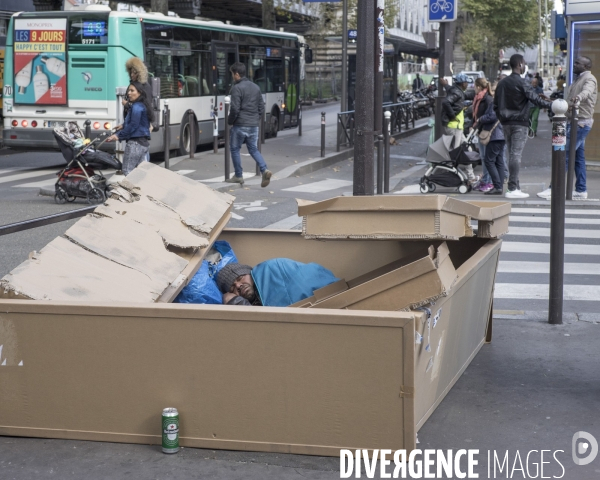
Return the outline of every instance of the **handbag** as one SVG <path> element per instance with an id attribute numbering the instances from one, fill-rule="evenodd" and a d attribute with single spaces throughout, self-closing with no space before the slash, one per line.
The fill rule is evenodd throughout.
<path id="1" fill-rule="evenodd" d="M 499 119 L 494 125 L 491 130 L 487 131 L 482 130 L 478 135 L 479 139 L 479 143 L 483 145 L 487 145 L 490 141 L 492 133 L 499 123 Z"/>

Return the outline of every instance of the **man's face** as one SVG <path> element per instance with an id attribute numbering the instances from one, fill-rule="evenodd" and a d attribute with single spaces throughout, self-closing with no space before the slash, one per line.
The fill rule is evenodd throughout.
<path id="1" fill-rule="evenodd" d="M 463 83 L 458 83 L 459 88 L 461 88 L 464 92 L 468 87 L 468 82 L 461 82 Z"/>
<path id="2" fill-rule="evenodd" d="M 250 274 L 246 274 L 236 278 L 231 287 L 230 292 L 236 295 L 244 298 L 251 302 L 255 299 L 255 289 L 253 280 Z"/>
<path id="3" fill-rule="evenodd" d="M 578 58 L 574 61 L 573 68 L 573 72 L 578 75 L 585 71 L 586 71 L 587 63 L 584 59 L 580 58 Z"/>
<path id="4" fill-rule="evenodd" d="M 240 73 L 236 73 L 230 72 L 232 73 L 232 77 L 235 82 L 238 82 L 241 78 L 242 77 L 238 74 Z"/>
<path id="5" fill-rule="evenodd" d="M 535 89 L 538 85 L 538 82 L 537 78 L 534 78 L 532 81 L 532 85 Z"/>

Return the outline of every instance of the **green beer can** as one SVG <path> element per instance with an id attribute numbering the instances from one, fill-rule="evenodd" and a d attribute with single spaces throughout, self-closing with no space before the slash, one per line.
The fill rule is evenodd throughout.
<path id="1" fill-rule="evenodd" d="M 177 453 L 179 449 L 179 415 L 176 408 L 165 408 L 162 412 L 162 451 L 165 453 Z"/>

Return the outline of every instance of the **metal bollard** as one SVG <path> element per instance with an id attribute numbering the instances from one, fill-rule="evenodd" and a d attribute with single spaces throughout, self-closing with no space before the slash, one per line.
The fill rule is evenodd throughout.
<path id="1" fill-rule="evenodd" d="M 326 118 L 326 112 L 321 112 L 321 157 L 325 157 L 325 138 Z"/>
<path id="2" fill-rule="evenodd" d="M 298 109 L 298 136 L 302 136 L 302 113 L 301 102 L 299 102 Z"/>
<path id="3" fill-rule="evenodd" d="M 573 114 L 571 119 L 570 128 L 569 156 L 569 160 L 567 172 L 566 189 L 566 200 L 572 200 L 574 178 L 575 161 L 577 138 L 577 127 L 579 108 L 580 101 L 578 101 L 573 104 Z"/>
<path id="4" fill-rule="evenodd" d="M 168 169 L 170 168 L 170 161 L 169 157 L 170 153 L 170 112 L 168 103 L 168 99 L 164 101 L 163 120 L 163 127 L 164 133 L 163 137 L 164 149 L 164 160 L 165 168 Z"/>
<path id="5" fill-rule="evenodd" d="M 550 253 L 549 315 L 548 324 L 562 324 L 564 275 L 564 248 L 565 226 L 565 176 L 566 148 L 566 118 L 564 114 L 568 108 L 568 103 L 560 98 L 552 103 L 552 109 L 555 114 L 552 120 L 552 186 L 553 194 L 551 198 Z"/>
<path id="6" fill-rule="evenodd" d="M 215 154 L 218 153 L 218 148 L 219 144 L 218 139 L 219 134 L 218 123 L 218 110 L 217 101 L 215 98 L 215 105 L 213 109 L 213 151 Z"/>
<path id="7" fill-rule="evenodd" d="M 262 153 L 262 145 L 264 142 L 264 121 L 259 122 L 259 137 L 257 143 L 257 150 Z M 255 171 L 255 175 L 260 175 L 260 168 L 256 162 Z M 263 121 L 264 119 L 264 113 L 263 115 Z"/>
<path id="8" fill-rule="evenodd" d="M 266 112 L 264 112 L 261 124 L 262 126 L 262 131 L 260 134 L 260 143 L 263 144 L 265 143 L 265 136 Z"/>
<path id="9" fill-rule="evenodd" d="M 126 95 L 127 87 L 116 87 L 117 107 L 117 125 L 122 125 L 124 122 L 122 101 L 125 99 Z M 121 162 L 123 161 L 125 142 L 120 141 L 115 144 L 115 154 L 118 160 Z"/>
<path id="10" fill-rule="evenodd" d="M 91 135 L 91 122 L 89 119 L 84 122 L 85 128 L 85 132 L 84 134 L 86 139 L 90 139 Z"/>
<path id="11" fill-rule="evenodd" d="M 188 117 L 189 139 L 189 158 L 193 160 L 196 148 L 196 140 L 195 129 L 196 131 L 195 118 L 194 113 L 192 109 L 188 109 Z"/>
<path id="12" fill-rule="evenodd" d="M 390 133 L 391 111 L 384 111 L 384 129 L 383 133 L 384 141 L 383 139 L 384 145 L 384 193 L 389 193 L 390 187 Z"/>
<path id="13" fill-rule="evenodd" d="M 227 95 L 224 99 L 224 107 L 225 129 L 225 156 L 224 160 L 225 180 L 228 180 L 230 177 L 230 130 L 231 128 L 228 123 L 228 119 L 231 97 Z"/>
<path id="14" fill-rule="evenodd" d="M 384 175 L 383 168 L 384 170 L 383 147 L 382 143 L 383 135 L 376 135 L 376 147 L 377 169 L 376 177 L 377 185 L 377 194 L 383 194 L 383 181 Z"/>

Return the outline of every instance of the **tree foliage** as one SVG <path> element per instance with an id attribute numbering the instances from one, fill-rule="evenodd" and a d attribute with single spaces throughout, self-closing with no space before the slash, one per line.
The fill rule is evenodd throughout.
<path id="1" fill-rule="evenodd" d="M 479 0 L 461 0 L 461 10 L 466 13 L 466 21 L 459 35 L 459 41 L 466 54 L 481 55 L 486 54 L 489 70 L 497 69 L 498 53 L 500 49 L 513 48 L 521 49 L 538 43 L 539 39 L 538 30 L 539 19 L 537 2 L 533 0 L 487 0 L 483 2 Z"/>

